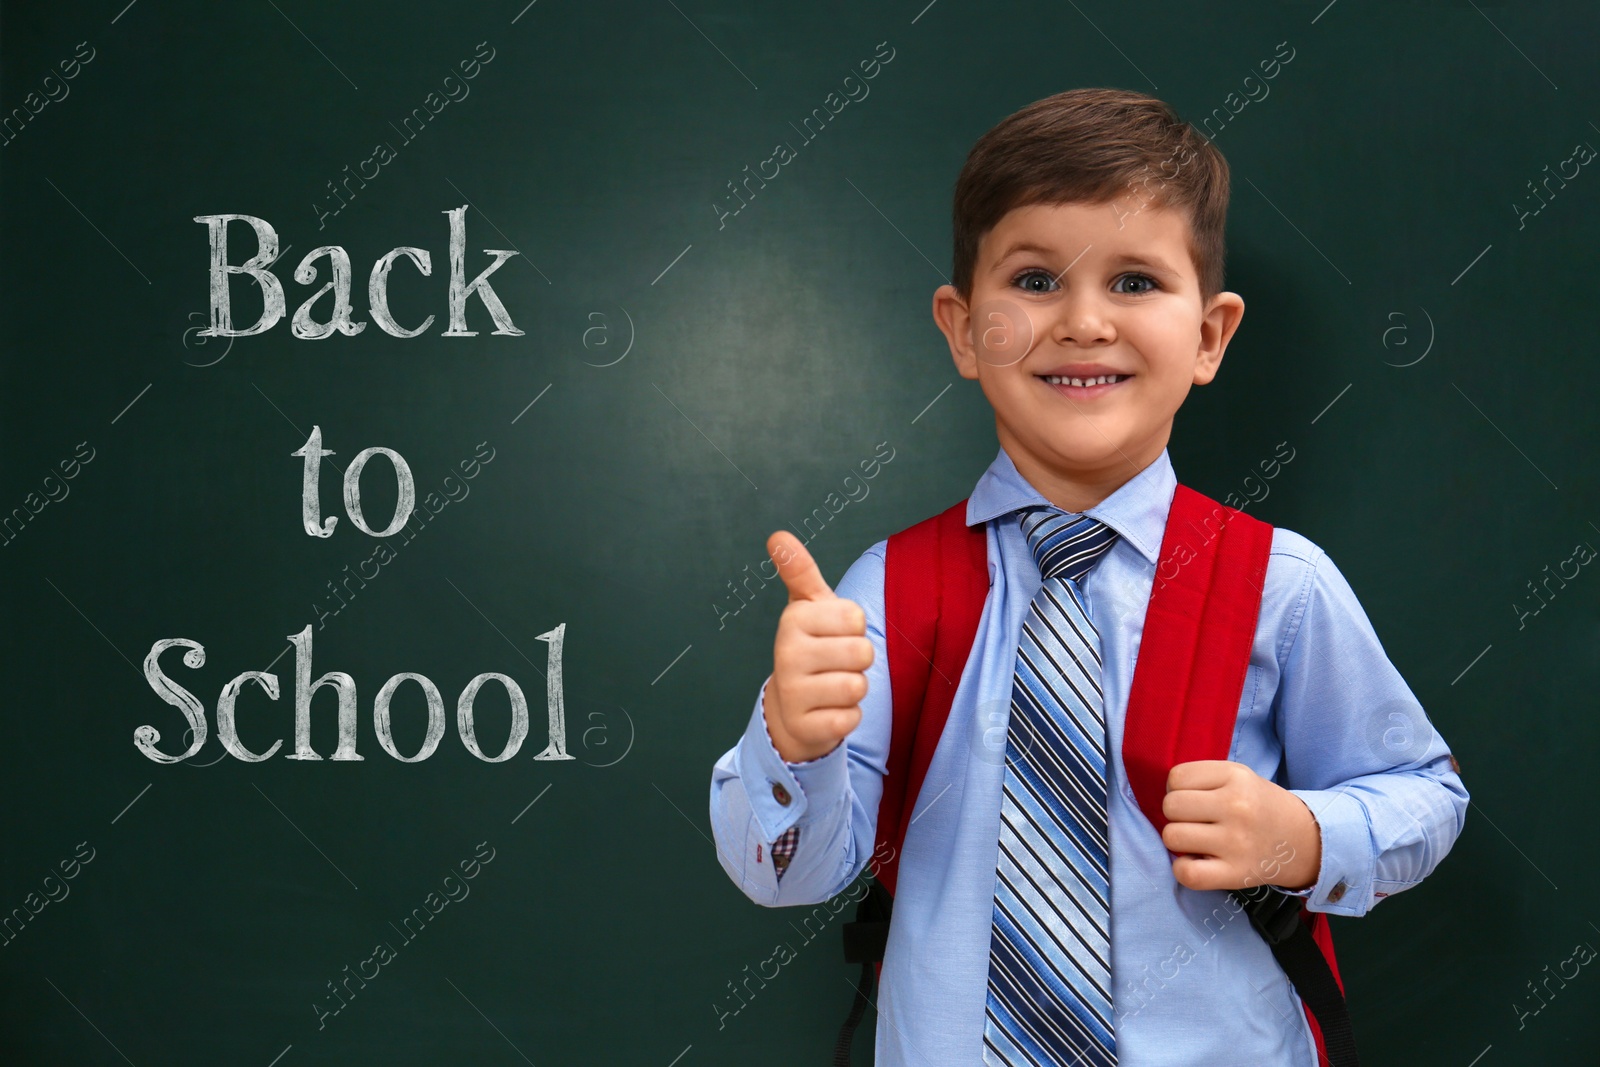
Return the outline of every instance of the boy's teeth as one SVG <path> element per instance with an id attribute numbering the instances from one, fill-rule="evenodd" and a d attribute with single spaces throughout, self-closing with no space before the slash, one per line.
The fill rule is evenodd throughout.
<path id="1" fill-rule="evenodd" d="M 1073 386 L 1082 387 L 1112 382 L 1127 377 L 1127 375 L 1107 375 L 1090 378 L 1074 378 L 1046 375 L 1045 380 L 1052 384 L 1068 384 Z"/>

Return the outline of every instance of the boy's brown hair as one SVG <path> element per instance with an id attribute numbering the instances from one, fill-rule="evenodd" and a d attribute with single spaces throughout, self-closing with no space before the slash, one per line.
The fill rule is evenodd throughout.
<path id="1" fill-rule="evenodd" d="M 1189 219 L 1189 251 L 1195 265 L 1203 303 L 1222 290 L 1224 278 L 1224 232 L 1230 185 L 1228 164 L 1214 145 L 1160 100 L 1139 92 L 1110 88 L 1079 88 L 1043 98 L 1006 117 L 975 142 L 957 180 L 953 205 L 954 287 L 969 300 L 980 240 L 1010 210 L 1028 205 L 1074 202 L 1111 205 L 1108 209 L 1129 215 L 1150 206 L 1177 209 Z"/>

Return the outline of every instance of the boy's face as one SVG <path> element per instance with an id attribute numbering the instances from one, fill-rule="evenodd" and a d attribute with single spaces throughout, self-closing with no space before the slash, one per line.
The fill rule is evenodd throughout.
<path id="1" fill-rule="evenodd" d="M 1092 506 L 1159 457 L 1190 385 L 1210 383 L 1245 307 L 1239 295 L 1225 292 L 1202 304 L 1197 273 L 1187 249 L 1188 223 L 1184 213 L 1150 205 L 1131 212 L 1123 204 L 1033 204 L 1009 211 L 980 241 L 970 302 L 947 284 L 934 294 L 933 313 L 963 377 L 977 380 L 995 411 L 998 437 L 1020 472 L 1049 500 L 1073 512 Z M 1126 376 L 1124 380 L 1088 387 L 1052 383 L 1045 375 Z"/>

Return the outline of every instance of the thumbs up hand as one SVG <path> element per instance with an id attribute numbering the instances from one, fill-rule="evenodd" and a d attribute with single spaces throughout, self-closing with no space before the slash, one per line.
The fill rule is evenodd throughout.
<path id="1" fill-rule="evenodd" d="M 780 618 L 774 649 L 774 668 L 763 695 L 767 729 L 780 756 L 789 762 L 801 762 L 828 754 L 859 724 L 862 714 L 859 703 L 869 690 L 865 670 L 872 664 L 876 651 L 867 636 L 865 615 L 858 603 L 838 597 L 828 586 L 806 548 L 791 532 L 779 530 L 767 540 L 767 550 L 789 592 L 789 601 Z"/>

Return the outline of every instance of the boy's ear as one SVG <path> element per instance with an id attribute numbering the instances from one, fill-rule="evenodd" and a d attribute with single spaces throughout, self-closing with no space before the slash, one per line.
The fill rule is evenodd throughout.
<path id="1" fill-rule="evenodd" d="M 1200 342 L 1195 369 L 1194 384 L 1204 385 L 1212 381 L 1216 374 L 1228 343 L 1240 324 L 1245 306 L 1241 296 L 1231 292 L 1219 292 L 1209 303 L 1201 321 Z"/>
<path id="2" fill-rule="evenodd" d="M 978 378 L 977 359 L 972 340 L 970 308 L 953 285 L 945 284 L 936 289 L 932 302 L 932 313 L 935 323 L 946 337 L 958 373 L 964 378 L 974 380 Z"/>

